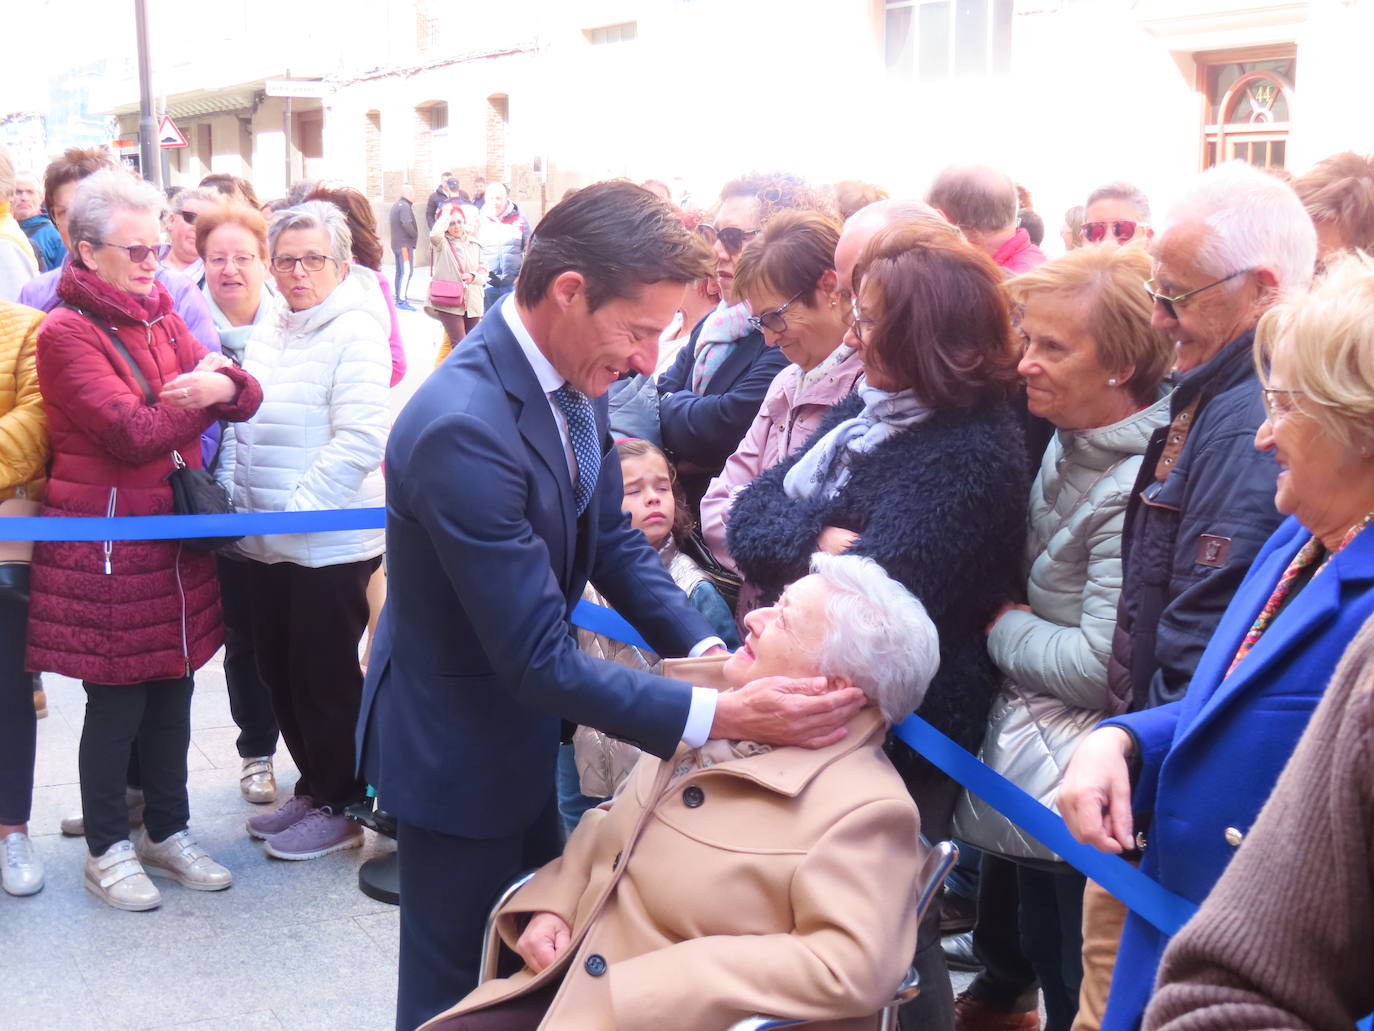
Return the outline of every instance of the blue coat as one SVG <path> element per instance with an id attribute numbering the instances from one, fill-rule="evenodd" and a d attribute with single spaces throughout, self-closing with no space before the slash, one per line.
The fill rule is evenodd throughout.
<path id="1" fill-rule="evenodd" d="M 1140 869 L 1172 891 L 1199 904 L 1222 874 L 1235 851 L 1226 831 L 1248 832 L 1298 742 L 1343 652 L 1374 609 L 1374 532 L 1361 533 L 1292 599 L 1229 678 L 1224 675 L 1236 652 L 1287 566 L 1311 535 L 1294 517 L 1282 524 L 1260 552 L 1212 636 L 1186 693 L 1180 700 L 1104 722 L 1125 728 L 1136 737 L 1141 764 L 1134 802 L 1138 826 L 1149 826 Z M 1132 913 L 1124 928 L 1103 1030 L 1135 1028 L 1142 1018 L 1167 937 Z"/>
<path id="2" fill-rule="evenodd" d="M 386 454 L 388 593 L 365 683 L 357 739 L 362 768 L 387 809 L 404 822 L 441 833 L 471 838 L 505 837 L 526 831 L 552 796 L 561 718 L 596 727 L 664 758 L 673 754 L 685 725 L 692 691 L 688 685 L 591 658 L 580 652 L 566 620 L 589 578 L 614 608 L 631 620 L 659 654 L 680 656 L 713 632 L 669 576 L 655 551 L 622 513 L 623 480 L 608 434 L 605 398 L 594 404 L 604 457 L 595 493 L 579 521 L 564 451 L 545 393 L 499 310 L 493 310 L 417 391 L 393 425 Z"/>

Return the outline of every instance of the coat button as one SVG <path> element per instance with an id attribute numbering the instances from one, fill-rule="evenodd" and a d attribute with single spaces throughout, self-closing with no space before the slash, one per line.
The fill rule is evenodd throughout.
<path id="1" fill-rule="evenodd" d="M 607 963 L 604 958 L 599 954 L 592 954 L 585 959 L 584 967 L 587 973 L 594 977 L 600 977 L 607 971 Z"/>
<path id="2" fill-rule="evenodd" d="M 686 807 L 691 808 L 696 808 L 702 805 L 704 801 L 704 792 L 698 785 L 691 785 L 684 789 L 683 796 L 683 802 Z"/>
<path id="3" fill-rule="evenodd" d="M 1135 843 L 1137 851 L 1143 852 L 1146 848 L 1147 842 L 1146 836 L 1144 832 L 1137 832 L 1135 836 Z"/>
<path id="4" fill-rule="evenodd" d="M 1242 843 L 1244 839 L 1243 833 L 1238 829 L 1234 827 L 1227 827 L 1224 831 L 1224 837 L 1227 843 L 1233 847 L 1239 847 Z"/>

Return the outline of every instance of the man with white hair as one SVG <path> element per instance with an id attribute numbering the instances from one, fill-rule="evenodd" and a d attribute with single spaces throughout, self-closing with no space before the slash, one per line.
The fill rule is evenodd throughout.
<path id="1" fill-rule="evenodd" d="M 1182 698 L 1215 627 L 1260 549 L 1281 521 L 1273 500 L 1279 468 L 1272 451 L 1256 450 L 1253 439 L 1266 416 L 1252 353 L 1254 332 L 1261 315 L 1285 296 L 1309 288 L 1318 245 L 1312 222 L 1292 188 L 1251 166 L 1236 161 L 1203 172 L 1178 199 L 1149 247 L 1155 266 L 1147 287 L 1154 300 L 1153 326 L 1173 338 L 1177 356 L 1170 425 L 1153 434 L 1128 508 L 1123 536 L 1124 581 L 1109 671 L 1117 697 L 1131 697 L 1131 709 L 1151 708 Z M 1084 975 L 1079 1016 L 1094 1022 L 1103 1015 L 1124 908 L 1090 881 L 1084 900 Z M 1104 805 L 1129 787 L 1111 780 L 1109 762 L 1089 763 L 1087 754 L 1074 757 L 1080 774 L 1074 791 L 1100 794 Z"/>
<path id="2" fill-rule="evenodd" d="M 7 150 L 0 146 L 0 300 L 13 302 L 18 300 L 20 288 L 39 272 L 31 244 L 10 210 L 16 187 L 15 171 Z"/>
<path id="3" fill-rule="evenodd" d="M 939 663 L 939 636 L 920 602 L 867 557 L 817 554 L 809 575 L 788 586 L 776 606 L 749 613 L 745 645 L 731 656 L 668 661 L 669 673 L 729 691 L 761 676 L 823 676 L 861 689 L 869 701 L 848 723 L 846 737 L 821 751 L 722 740 L 682 747 L 668 760 L 645 755 L 613 801 L 584 815 L 559 859 L 541 869 L 502 909 L 499 928 L 526 965 L 512 977 L 487 982 L 451 1010 L 426 1024 L 426 1031 L 473 1031 L 517 1027 L 725 1028 L 754 1013 L 784 1014 L 833 1027 L 859 1026 L 889 1002 L 915 945 L 915 895 L 922 858 L 919 814 L 882 751 L 886 728 L 918 707 Z"/>
<path id="4" fill-rule="evenodd" d="M 60 234 L 47 214 L 42 211 L 43 188 L 39 177 L 31 171 L 22 171 L 17 174 L 12 207 L 12 213 L 29 240 L 41 272 L 59 266 L 67 253 Z"/>

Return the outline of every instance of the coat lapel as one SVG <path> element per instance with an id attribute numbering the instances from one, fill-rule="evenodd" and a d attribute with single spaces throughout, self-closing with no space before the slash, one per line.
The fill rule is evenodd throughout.
<path id="1" fill-rule="evenodd" d="M 563 560 L 560 580 L 564 584 L 570 583 L 577 534 L 575 501 L 562 441 L 546 397 L 517 340 L 499 317 L 483 320 L 484 342 L 491 356 L 492 364 L 508 394 L 518 407 L 516 422 L 529 450 L 557 484 L 564 533 L 562 544 Z"/>

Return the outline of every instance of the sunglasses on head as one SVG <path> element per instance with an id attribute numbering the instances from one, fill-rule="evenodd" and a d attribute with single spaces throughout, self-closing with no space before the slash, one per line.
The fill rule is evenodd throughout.
<path id="1" fill-rule="evenodd" d="M 165 259 L 170 250 L 170 244 L 162 243 L 154 245 L 124 245 L 108 242 L 102 242 L 99 246 L 113 247 L 125 250 L 131 262 L 141 265 L 151 253 L 159 263 Z"/>
<path id="2" fill-rule="evenodd" d="M 760 230 L 745 230 L 735 227 L 727 227 L 719 229 L 707 223 L 703 223 L 697 226 L 697 231 L 709 247 L 719 241 L 728 254 L 737 255 L 748 241 L 759 234 Z"/>
<path id="3" fill-rule="evenodd" d="M 1138 222 L 1126 220 L 1084 222 L 1082 226 L 1082 235 L 1087 242 L 1098 243 L 1104 241 L 1109 231 L 1119 243 L 1126 243 L 1132 239 L 1140 225 Z"/>

